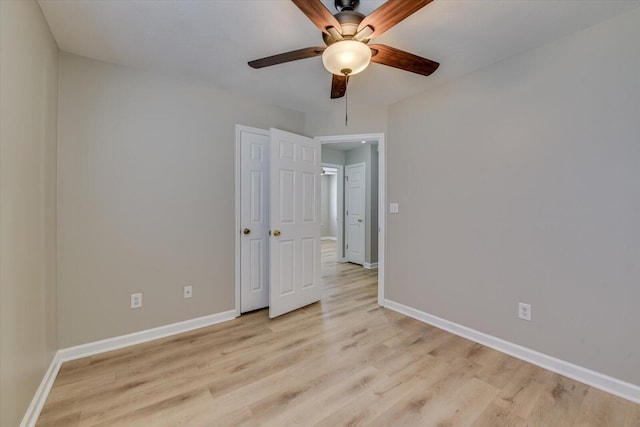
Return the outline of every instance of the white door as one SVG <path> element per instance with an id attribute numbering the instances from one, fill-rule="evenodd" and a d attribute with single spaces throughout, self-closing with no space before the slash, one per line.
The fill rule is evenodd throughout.
<path id="1" fill-rule="evenodd" d="M 272 318 L 312 303 L 321 300 L 320 265 L 320 243 L 321 239 L 320 204 L 321 149 L 320 141 L 271 128 L 270 199 L 271 208 L 270 213 L 271 228 L 270 247 L 270 283 L 269 316 Z"/>
<path id="2" fill-rule="evenodd" d="M 365 261 L 365 192 L 366 188 L 365 173 L 365 163 L 345 166 L 345 221 L 346 225 L 345 252 L 346 261 L 358 264 L 363 265 Z"/>
<path id="3" fill-rule="evenodd" d="M 269 132 L 256 129 L 241 128 L 240 133 L 240 227 L 240 257 L 240 312 L 246 312 L 269 306 L 269 242 L 268 238 L 269 222 L 269 163 L 270 159 L 269 150 L 270 143 Z"/>

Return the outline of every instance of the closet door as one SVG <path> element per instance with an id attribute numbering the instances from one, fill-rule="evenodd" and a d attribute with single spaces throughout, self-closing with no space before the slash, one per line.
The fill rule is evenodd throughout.
<path id="1" fill-rule="evenodd" d="M 270 139 L 268 131 L 263 130 L 240 127 L 240 251 L 240 312 L 246 312 L 269 306 L 269 163 L 270 159 L 269 152 Z"/>

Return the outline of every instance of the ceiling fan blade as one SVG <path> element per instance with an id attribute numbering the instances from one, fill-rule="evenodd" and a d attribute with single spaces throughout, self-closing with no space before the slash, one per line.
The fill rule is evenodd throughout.
<path id="1" fill-rule="evenodd" d="M 310 47 L 307 48 L 291 51 L 275 55 L 259 59 L 248 62 L 248 65 L 255 69 L 260 68 L 307 58 L 318 56 L 322 54 L 326 47 Z"/>
<path id="2" fill-rule="evenodd" d="M 373 27 L 373 33 L 370 37 L 374 37 L 379 36 L 403 20 L 428 4 L 434 0 L 414 0 L 410 1 L 402 0 L 389 0 L 363 19 L 358 28 L 358 32 L 362 30 L 367 26 Z"/>
<path id="3" fill-rule="evenodd" d="M 427 76 L 431 75 L 439 66 L 439 63 L 395 48 L 388 46 L 379 44 L 369 45 L 372 50 L 372 56 L 371 61 L 377 63 Z"/>
<path id="4" fill-rule="evenodd" d="M 347 87 L 348 77 L 344 76 L 332 75 L 331 99 L 341 98 L 345 95 Z"/>
<path id="5" fill-rule="evenodd" d="M 327 28 L 334 27 L 338 32 L 342 33 L 342 28 L 340 24 L 337 20 L 320 0 L 292 0 L 295 5 L 322 31 L 328 34 Z"/>

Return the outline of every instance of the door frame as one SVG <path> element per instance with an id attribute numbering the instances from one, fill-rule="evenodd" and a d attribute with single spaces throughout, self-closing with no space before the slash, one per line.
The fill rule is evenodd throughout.
<path id="1" fill-rule="evenodd" d="M 235 226 L 234 230 L 235 238 L 235 317 L 240 317 L 241 313 L 241 232 L 242 227 L 241 220 L 241 189 L 240 185 L 241 181 L 241 132 L 245 131 L 262 135 L 269 137 L 271 131 L 242 125 L 236 125 L 235 128 Z"/>
<path id="2" fill-rule="evenodd" d="M 344 171 L 345 165 L 321 162 L 323 167 L 328 167 L 337 169 L 337 181 L 336 185 L 337 187 L 336 192 L 337 204 L 338 220 L 337 218 L 338 227 L 336 241 L 337 258 L 338 262 L 345 262 L 344 243 Z"/>
<path id="3" fill-rule="evenodd" d="M 378 242 L 378 305 L 384 307 L 385 303 L 385 261 L 386 239 L 386 154 L 385 136 L 384 133 L 371 133 L 367 134 L 335 135 L 315 137 L 323 144 L 363 141 L 377 141 L 378 145 L 378 225 L 379 229 Z"/>

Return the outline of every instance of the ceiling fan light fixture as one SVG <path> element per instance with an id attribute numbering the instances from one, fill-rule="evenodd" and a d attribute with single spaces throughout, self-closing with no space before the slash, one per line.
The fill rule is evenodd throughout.
<path id="1" fill-rule="evenodd" d="M 329 45 L 324 51 L 322 55 L 322 60 L 325 67 L 330 73 L 342 76 L 347 75 L 351 76 L 359 73 L 366 69 L 371 60 L 371 49 L 365 43 L 354 40 L 342 40 Z"/>

